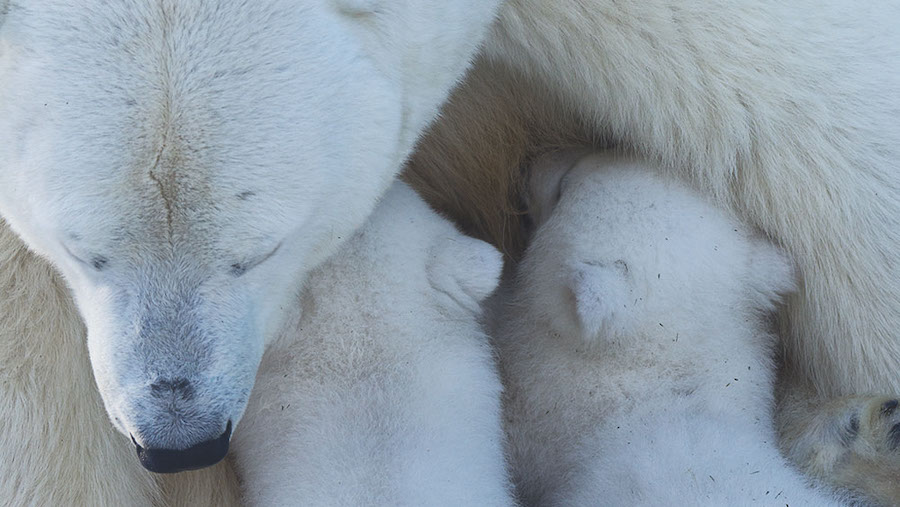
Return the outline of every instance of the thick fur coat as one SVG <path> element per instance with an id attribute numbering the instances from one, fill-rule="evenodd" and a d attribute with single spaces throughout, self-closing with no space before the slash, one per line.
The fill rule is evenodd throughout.
<path id="1" fill-rule="evenodd" d="M 683 185 L 659 177 L 651 165 L 611 156 L 590 155 L 573 164 L 565 156 L 537 163 L 531 211 L 537 228 L 523 258 L 500 295 L 493 321 L 505 388 L 505 413 L 512 473 L 523 505 L 730 505 L 761 504 L 838 505 L 835 498 L 809 486 L 778 451 L 774 420 L 774 335 L 769 331 L 770 318 L 780 295 L 794 288 L 792 268 L 785 255 L 727 213 L 716 209 Z"/>
<path id="2" fill-rule="evenodd" d="M 226 2 L 80 2 L 9 0 L 0 2 L 0 207 L 10 251 L 21 257 L 1 265 L 7 280 L 28 280 L 2 296 L 9 365 L 30 364 L 36 380 L 69 364 L 27 347 L 32 334 L 15 327 L 34 311 L 27 303 L 40 300 L 39 315 L 59 320 L 34 330 L 46 344 L 71 343 L 76 355 L 82 319 L 100 396 L 125 452 L 129 434 L 144 445 L 179 451 L 240 421 L 259 360 L 285 315 L 282 310 L 304 278 L 360 227 L 479 53 L 473 74 L 419 148 L 409 173 L 417 187 L 474 231 L 515 244 L 519 235 L 519 162 L 544 143 L 611 144 L 653 160 L 769 235 L 796 261 L 801 282 L 782 315 L 786 371 L 814 397 L 900 390 L 900 343 L 894 336 L 900 322 L 900 174 L 900 100 L 900 3 L 895 0 L 702 1 L 524 0 L 354 0 Z M 8 399 L 27 400 L 28 410 L 3 422 L 17 428 L 31 421 L 61 421 L 67 403 L 92 398 L 84 375 L 77 395 L 65 398 L 15 375 L 0 387 Z M 37 253 L 64 276 L 78 312 L 72 310 L 59 283 L 32 283 L 25 266 Z M 173 416 L 173 406 L 155 401 L 153 385 L 193 385 L 196 398 L 173 405 L 193 415 L 185 424 Z M 0 456 L 53 455 L 57 440 L 9 438 Z M 814 403 L 810 410 L 786 410 L 798 441 L 807 441 L 826 406 Z M 82 404 L 65 429 L 98 428 L 93 400 Z M 489 100 L 504 89 L 537 101 Z M 50 479 L 30 468 L 22 471 L 31 485 Z M 79 490 L 97 489 L 59 479 L 50 482 Z M 12 481 L 0 495 L 15 495 Z"/>
<path id="3" fill-rule="evenodd" d="M 488 340 L 477 321 L 481 313 L 480 302 L 495 289 L 502 265 L 500 253 L 486 243 L 461 235 L 447 220 L 436 215 L 408 186 L 398 182 L 387 194 L 367 223 L 335 256 L 311 274 L 296 305 L 298 310 L 264 356 L 251 402 L 235 438 L 235 456 L 249 505 L 404 505 L 409 506 L 480 505 L 514 505 L 506 469 L 500 411 L 500 381 Z"/>

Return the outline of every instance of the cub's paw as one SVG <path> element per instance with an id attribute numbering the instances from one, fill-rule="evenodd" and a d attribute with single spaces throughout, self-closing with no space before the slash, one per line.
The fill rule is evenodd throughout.
<path id="1" fill-rule="evenodd" d="M 819 404 L 808 404 L 805 411 L 799 406 L 783 407 L 779 415 L 782 448 L 787 456 L 807 474 L 818 481 L 849 492 L 863 500 L 878 505 L 900 505 L 900 399 L 886 396 L 856 396 L 835 399 Z"/>

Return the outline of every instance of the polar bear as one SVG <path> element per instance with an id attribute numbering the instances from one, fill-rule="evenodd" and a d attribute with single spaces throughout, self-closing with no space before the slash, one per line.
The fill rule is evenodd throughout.
<path id="1" fill-rule="evenodd" d="M 64 277 L 84 321 L 94 377 L 112 425 L 135 445 L 144 465 L 159 472 L 204 467 L 221 458 L 245 408 L 261 356 L 284 317 L 282 309 L 306 274 L 325 259 L 364 221 L 478 53 L 483 66 L 508 68 L 515 81 L 547 90 L 548 100 L 564 107 L 562 131 L 628 148 L 675 170 L 783 244 L 798 264 L 802 285 L 785 313 L 789 367 L 820 396 L 900 389 L 895 373 L 900 350 L 893 333 L 900 323 L 897 219 L 900 215 L 898 93 L 900 84 L 897 0 L 752 1 L 476 0 L 263 0 L 247 2 L 0 0 L 0 215 L 32 251 L 49 260 Z M 522 178 L 505 164 L 484 164 L 474 179 L 459 165 L 430 175 L 448 175 L 450 196 L 462 196 L 458 207 L 493 225 Z M 451 165 L 515 148 L 488 134 L 472 145 L 449 144 L 468 155 L 443 159 Z M 464 117 L 449 130 L 466 130 L 472 119 Z"/>
<path id="2" fill-rule="evenodd" d="M 234 439 L 235 458 L 247 502 L 252 505 L 426 505 L 513 505 L 503 448 L 499 380 L 492 350 L 476 319 L 481 315 L 480 303 L 497 285 L 502 264 L 500 253 L 486 243 L 461 235 L 447 220 L 436 215 L 407 185 L 396 183 L 361 230 L 333 257 L 310 275 L 295 307 L 300 308 L 265 353 L 249 405 Z"/>
<path id="3" fill-rule="evenodd" d="M 403 2 L 386 10 L 397 43 L 382 49 L 381 26 L 369 26 L 372 15 L 357 10 L 386 7 L 376 2 L 305 2 L 274 0 L 246 3 L 227 2 L 63 1 L 17 1 L 4 2 L 0 43 L 0 214 L 33 251 L 50 260 L 64 277 L 87 328 L 87 344 L 94 376 L 111 423 L 135 446 L 141 464 L 153 472 L 176 472 L 210 466 L 223 458 L 245 408 L 265 346 L 285 319 L 284 311 L 305 276 L 360 227 L 398 171 L 416 139 L 466 67 L 492 17 L 493 3 Z M 415 67 L 414 76 L 395 72 L 434 35 L 412 25 L 412 19 L 436 16 L 456 27 L 452 37 L 434 39 L 443 54 Z M 63 140 L 56 133 L 72 130 L 74 136 Z"/>
<path id="4" fill-rule="evenodd" d="M 521 262 L 505 283 L 491 318 L 505 388 L 504 407 L 512 475 L 524 505 L 741 505 L 749 503 L 837 505 L 840 498 L 812 486 L 779 455 L 773 420 L 774 337 L 769 318 L 782 294 L 795 289 L 791 263 L 780 251 L 731 216 L 710 205 L 685 186 L 659 177 L 649 164 L 609 154 L 592 154 L 579 159 L 579 152 L 559 152 L 535 163 L 531 210 L 536 229 Z"/>

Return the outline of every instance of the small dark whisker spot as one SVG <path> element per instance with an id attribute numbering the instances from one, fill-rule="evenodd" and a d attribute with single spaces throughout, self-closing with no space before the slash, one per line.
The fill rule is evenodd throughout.
<path id="1" fill-rule="evenodd" d="M 256 192 L 250 191 L 245 191 L 238 194 L 237 193 L 237 198 L 245 201 L 252 197 L 256 195 Z"/>

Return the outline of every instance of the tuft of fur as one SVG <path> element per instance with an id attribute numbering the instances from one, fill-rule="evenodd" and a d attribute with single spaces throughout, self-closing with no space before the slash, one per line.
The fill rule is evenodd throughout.
<path id="1" fill-rule="evenodd" d="M 311 274 L 298 301 L 299 314 L 293 316 L 264 356 L 249 406 L 233 442 L 247 502 L 253 505 L 290 505 L 300 500 L 311 505 L 513 505 L 502 447 L 503 435 L 500 414 L 500 382 L 487 338 L 479 326 L 480 302 L 496 288 L 502 264 L 501 255 L 487 243 L 463 236 L 447 220 L 438 216 L 406 185 L 398 182 L 386 195 L 368 222 L 336 255 Z"/>
<path id="2" fill-rule="evenodd" d="M 774 336 L 768 329 L 769 318 L 782 294 L 794 289 L 791 262 L 770 243 L 760 238 L 727 212 L 720 211 L 681 184 L 658 176 L 653 165 L 605 155 L 591 155 L 576 163 L 543 168 L 561 174 L 556 178 L 538 178 L 531 205 L 542 218 L 522 260 L 506 285 L 492 319 L 505 388 L 504 406 L 512 472 L 521 500 L 528 505 L 737 505 L 752 502 L 836 506 L 837 497 L 808 485 L 778 452 L 773 418 Z"/>

